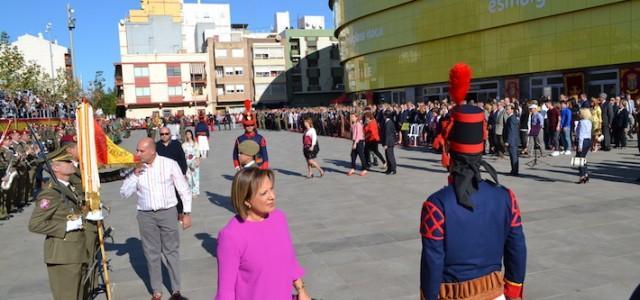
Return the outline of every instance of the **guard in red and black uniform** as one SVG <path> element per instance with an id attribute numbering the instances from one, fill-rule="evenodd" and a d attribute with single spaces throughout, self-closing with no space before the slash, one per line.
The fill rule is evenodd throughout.
<path id="1" fill-rule="evenodd" d="M 238 145 L 244 141 L 249 139 L 254 141 L 260 146 L 260 150 L 255 156 L 255 161 L 259 169 L 269 169 L 269 164 L 267 150 L 267 140 L 256 132 L 256 119 L 254 114 L 251 109 L 251 100 L 245 100 L 245 111 L 243 115 L 243 124 L 245 131 L 245 133 L 237 138 L 234 146 L 233 155 L 233 163 L 236 170 L 241 168 L 238 157 Z"/>
<path id="2" fill-rule="evenodd" d="M 452 111 L 440 137 L 443 154 L 443 163 L 450 173 L 449 185 L 431 195 L 424 203 L 422 209 L 420 231 L 422 238 L 421 277 L 421 299 L 433 300 L 440 299 L 473 300 L 514 299 L 522 299 L 526 260 L 526 247 L 520 212 L 515 194 L 511 190 L 499 185 L 495 169 L 481 159 L 487 134 L 483 109 L 463 104 L 471 78 L 471 70 L 465 64 L 458 64 L 450 72 L 450 94 L 457 105 Z M 480 175 L 481 166 L 492 176 L 493 181 L 482 179 Z M 503 262 L 505 273 L 501 273 Z"/>

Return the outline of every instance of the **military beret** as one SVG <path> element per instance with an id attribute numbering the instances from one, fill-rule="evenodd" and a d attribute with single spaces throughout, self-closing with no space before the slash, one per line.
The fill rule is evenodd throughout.
<path id="1" fill-rule="evenodd" d="M 238 145 L 238 152 L 245 155 L 252 156 L 256 155 L 259 151 L 260 147 L 255 141 L 251 140 L 245 140 Z"/>

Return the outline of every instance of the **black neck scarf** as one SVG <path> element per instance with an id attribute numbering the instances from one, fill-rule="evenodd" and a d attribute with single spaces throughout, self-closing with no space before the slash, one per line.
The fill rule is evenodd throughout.
<path id="1" fill-rule="evenodd" d="M 474 207 L 470 200 L 471 197 L 478 189 L 480 181 L 482 181 L 480 167 L 483 167 L 490 175 L 496 184 L 499 184 L 496 171 L 492 166 L 482 159 L 482 155 L 468 155 L 453 153 L 451 153 L 451 159 L 454 161 L 450 171 L 453 182 L 457 202 L 464 207 L 472 211 Z"/>

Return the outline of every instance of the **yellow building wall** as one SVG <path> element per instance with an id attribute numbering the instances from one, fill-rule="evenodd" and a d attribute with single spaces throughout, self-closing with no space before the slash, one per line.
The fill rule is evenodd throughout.
<path id="1" fill-rule="evenodd" d="M 447 0 L 443 1 L 416 1 L 389 9 L 354 21 L 342 20 L 344 27 L 337 30 L 341 48 L 341 57 L 345 65 L 348 92 L 443 82 L 447 80 L 449 68 L 457 62 L 464 61 L 473 67 L 475 78 L 491 77 L 625 63 L 640 61 L 640 0 Z M 519 4 L 511 7 L 504 7 L 506 2 Z"/>
<path id="2" fill-rule="evenodd" d="M 149 16 L 153 15 L 170 16 L 174 22 L 182 22 L 182 4 L 180 0 L 141 0 L 141 10 L 129 10 L 129 21 L 133 23 L 141 23 L 148 22 Z"/>

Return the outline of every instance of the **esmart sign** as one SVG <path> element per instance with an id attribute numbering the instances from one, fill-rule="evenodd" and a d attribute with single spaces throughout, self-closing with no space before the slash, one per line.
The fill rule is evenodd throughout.
<path id="1" fill-rule="evenodd" d="M 535 7 L 539 9 L 544 8 L 547 3 L 547 0 L 488 0 L 488 9 L 490 13 L 497 13 L 505 11 L 511 9 L 525 7 Z"/>

